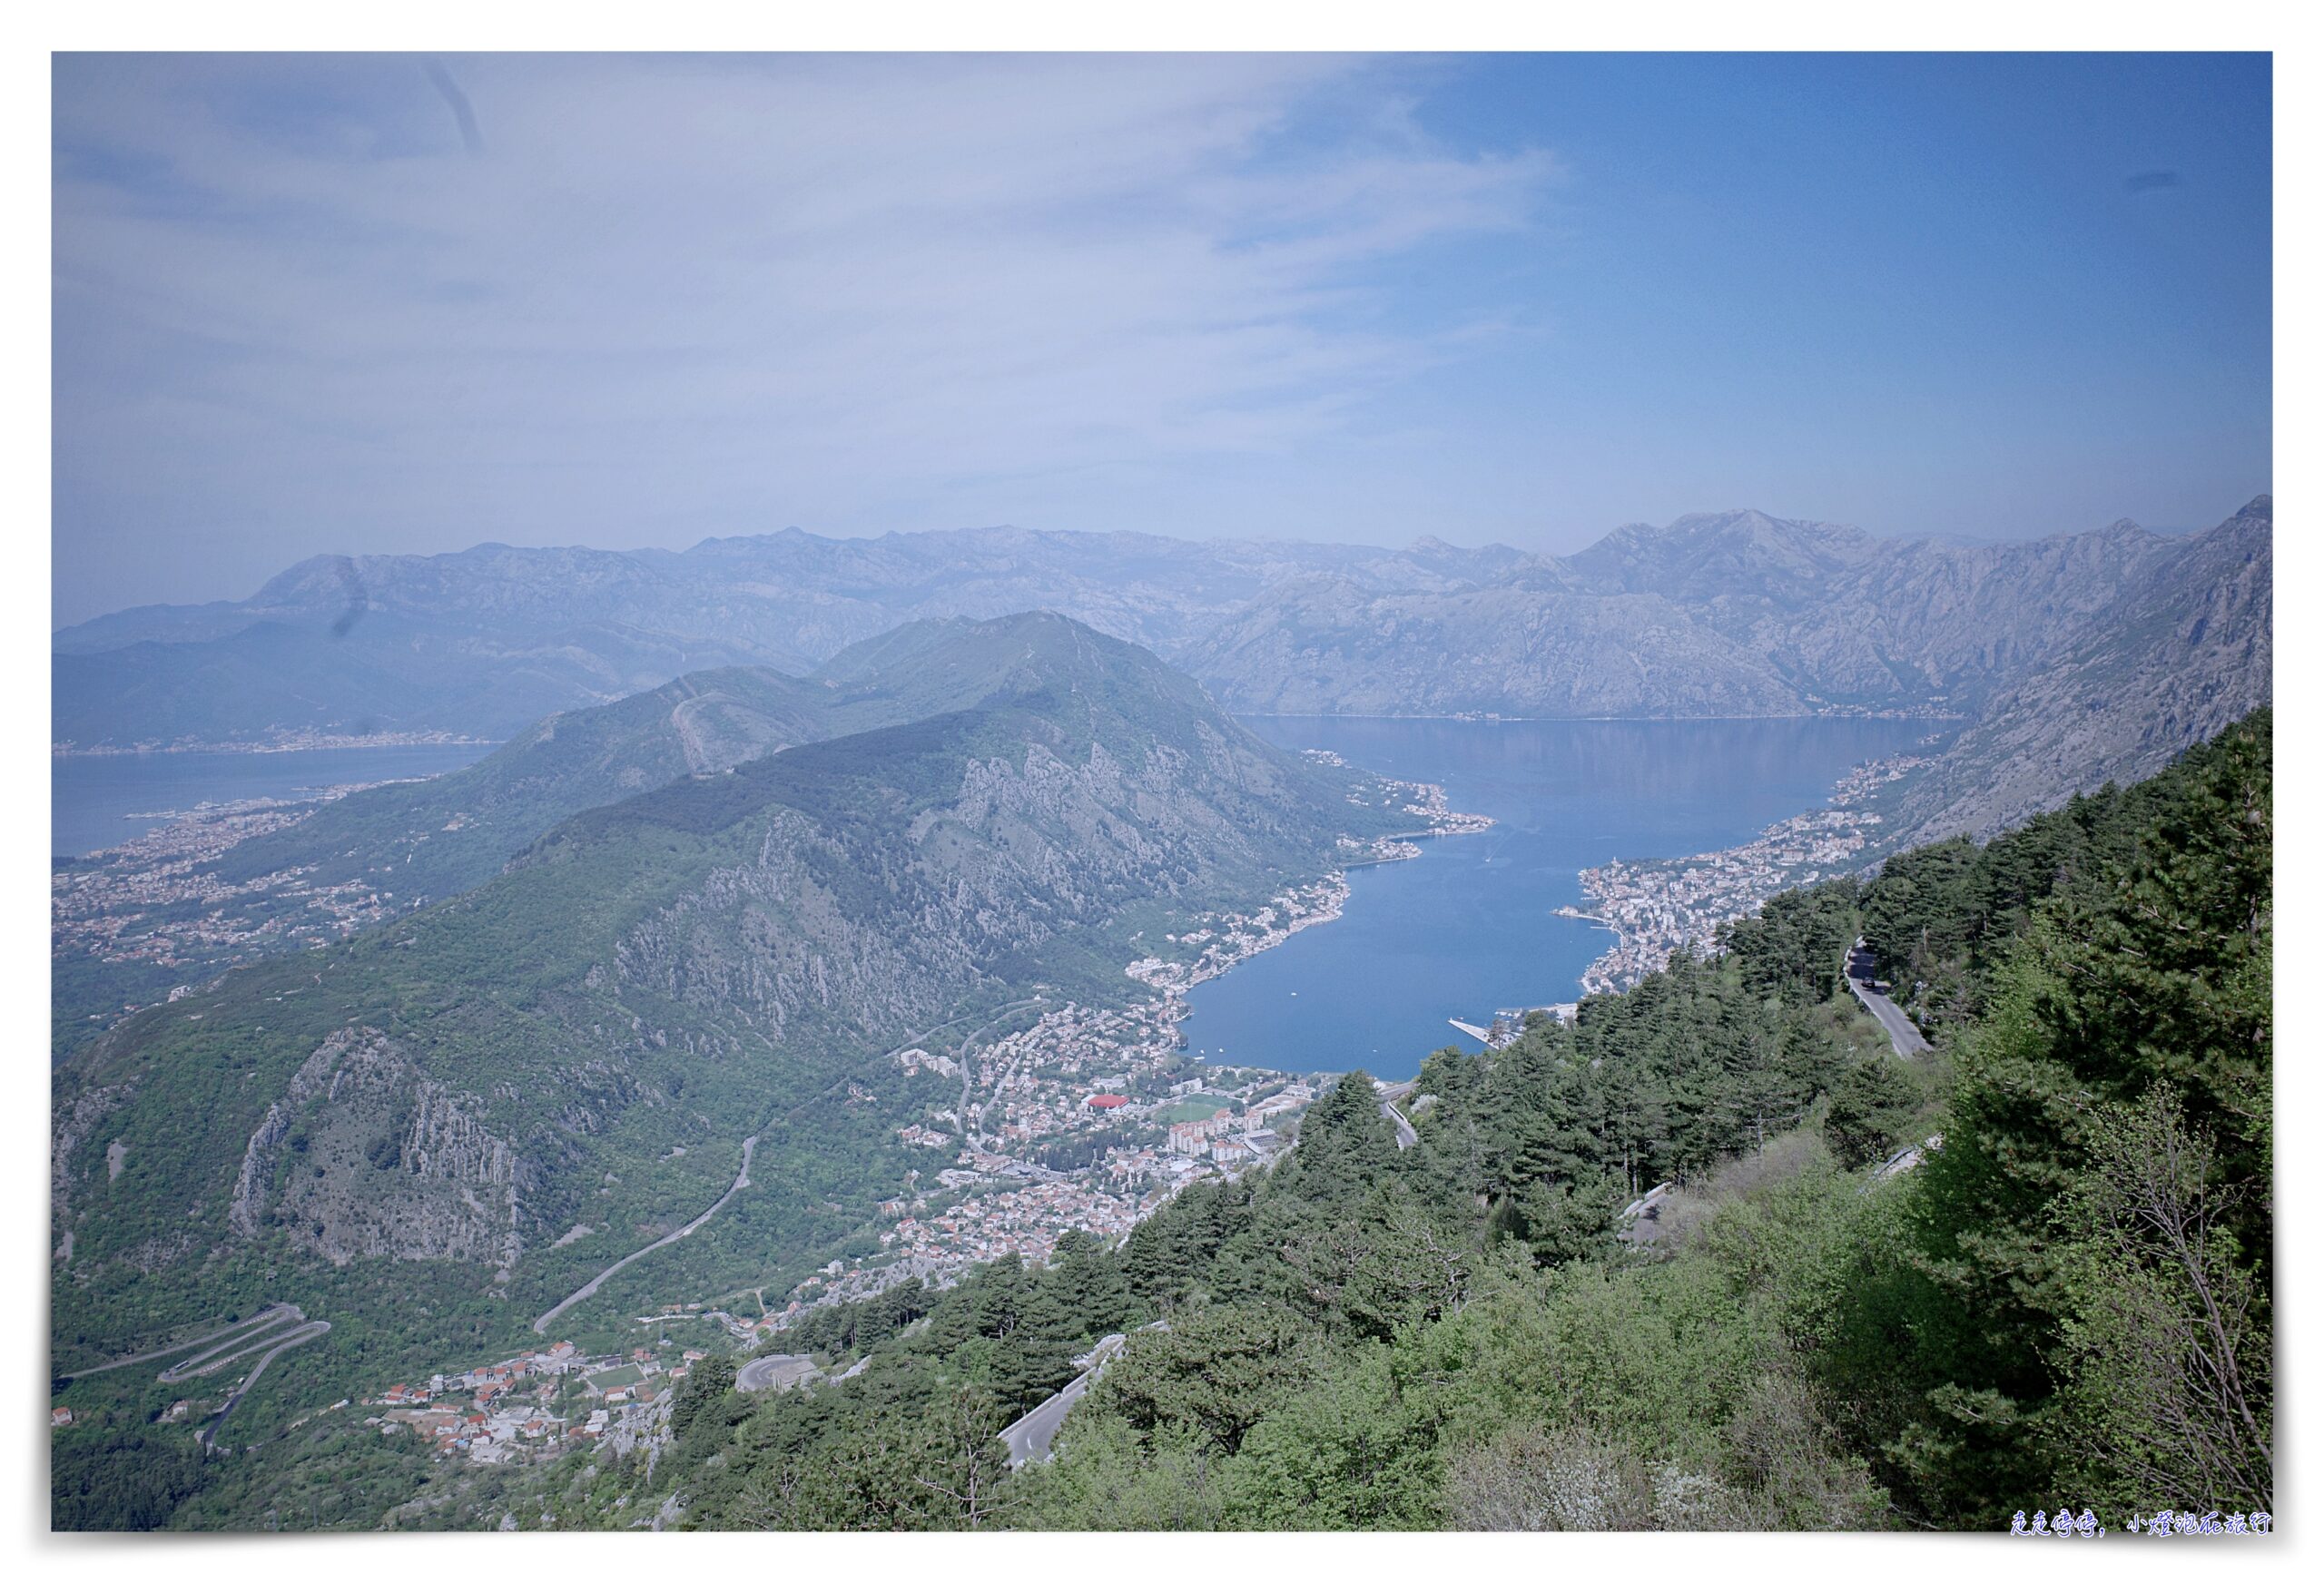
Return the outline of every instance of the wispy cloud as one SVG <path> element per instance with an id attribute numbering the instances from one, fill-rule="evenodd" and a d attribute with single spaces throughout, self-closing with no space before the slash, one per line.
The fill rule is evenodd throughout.
<path id="1" fill-rule="evenodd" d="M 1370 394 L 1461 352 L 1462 317 L 1430 313 L 1386 276 L 1442 241 L 1529 226 L 1557 172 L 1545 152 L 1481 157 L 1436 146 L 1398 105 L 1397 65 L 1294 57 L 475 58 L 65 59 L 57 74 L 55 273 L 59 501 L 98 536 L 199 523 L 212 536 L 317 537 L 346 549 L 501 537 L 639 542 L 695 531 L 863 525 L 980 481 L 1112 465 L 1189 467 L 1344 432 Z"/>

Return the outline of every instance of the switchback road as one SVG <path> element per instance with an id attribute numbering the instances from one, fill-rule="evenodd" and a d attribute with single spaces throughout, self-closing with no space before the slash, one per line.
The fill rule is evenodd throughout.
<path id="1" fill-rule="evenodd" d="M 136 1364 L 155 1362 L 182 1353 L 187 1350 L 246 1330 L 262 1321 L 271 1322 L 281 1313 L 298 1312 L 290 1304 L 274 1304 L 253 1314 L 198 1336 L 189 1338 L 174 1345 L 125 1357 L 61 1376 L 62 1380 L 67 1381 Z"/>
<path id="2" fill-rule="evenodd" d="M 804 1354 L 781 1354 L 777 1353 L 749 1360 L 738 1371 L 734 1388 L 739 1391 L 754 1391 L 793 1382 L 814 1370 L 812 1357 Z"/>
<path id="3" fill-rule="evenodd" d="M 178 1362 L 158 1375 L 158 1383 L 172 1384 L 213 1372 L 240 1357 L 280 1337 L 273 1333 L 281 1325 L 302 1323 L 307 1316 L 295 1305 L 283 1304 L 269 1310 L 260 1317 L 261 1322 L 237 1332 L 231 1338 Z"/>
<path id="4" fill-rule="evenodd" d="M 1416 1086 L 1413 1082 L 1406 1082 L 1381 1086 L 1381 1112 L 1395 1129 L 1397 1145 L 1400 1150 L 1410 1148 L 1417 1144 L 1417 1135 L 1408 1120 L 1397 1107 L 1395 1101 L 1408 1097 Z"/>
<path id="5" fill-rule="evenodd" d="M 228 1399 L 218 1414 L 197 1437 L 206 1454 L 212 1448 L 217 1434 L 228 1417 L 255 1385 L 266 1369 L 277 1356 L 329 1332 L 333 1327 L 327 1321 L 311 1321 L 299 1326 L 284 1335 L 261 1355 L 241 1384 Z"/>

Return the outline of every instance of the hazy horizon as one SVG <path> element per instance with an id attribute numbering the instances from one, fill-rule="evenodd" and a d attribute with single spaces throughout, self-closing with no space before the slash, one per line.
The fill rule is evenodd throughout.
<path id="1" fill-rule="evenodd" d="M 1212 542 L 1201 536 L 1163 530 L 1066 527 L 1031 529 L 1014 523 L 987 523 L 950 527 L 893 528 L 852 534 L 825 533 L 794 525 L 747 534 L 711 535 L 686 545 L 553 543 L 517 545 L 489 539 L 451 548 L 418 550 L 316 549 L 273 569 L 245 591 L 202 599 L 161 599 L 101 608 L 52 621 L 52 633 L 62 632 L 93 620 L 142 607 L 241 602 L 256 596 L 268 580 L 309 559 L 389 555 L 453 556 L 487 549 L 578 550 L 615 555 L 658 551 L 682 554 L 721 539 L 775 536 L 793 532 L 832 541 L 870 540 L 920 534 L 1038 532 L 1103 536 L 1122 532 L 1191 543 Z M 1380 548 L 1384 553 L 1406 550 L 1431 537 L 1462 549 L 1515 547 L 1500 539 L 1465 539 L 1431 531 L 1400 540 L 1327 539 L 1313 536 L 1253 534 L 1246 540 L 1340 544 Z M 1852 523 L 1830 525 L 1857 528 L 1876 538 L 1903 540 L 1926 536 L 1975 546 L 2031 540 L 2102 529 L 2126 519 L 2118 519 L 2006 537 L 1939 532 L 1932 534 L 1885 533 L 1876 525 Z M 1689 516 L 1717 516 L 1754 513 L 1783 520 L 1787 515 L 1748 506 L 1682 513 L 1681 517 L 1645 526 L 1664 529 Z M 2162 536 L 2182 536 L 2217 526 L 2218 521 L 2166 525 L 2141 522 L 2136 526 Z M 1561 552 L 1534 551 L 1542 555 L 1572 554 L 1624 527 L 1640 525 L 1632 520 L 1615 524 Z M 2266 491 L 2253 491 L 2239 506 Z M 2237 507 L 2230 507 L 2217 520 L 2224 520 Z"/>
<path id="2" fill-rule="evenodd" d="M 1564 554 L 1619 526 L 1739 505 L 1896 536 L 2040 536 L 2122 519 L 2201 527 L 2271 487 L 2271 64 L 2265 55 L 760 56 L 59 56 L 54 75 L 54 625 L 141 604 L 236 599 L 312 554 L 446 553 L 485 543 L 666 548 L 795 526 L 836 538 L 978 526 L 1404 545 L 1420 536 Z"/>

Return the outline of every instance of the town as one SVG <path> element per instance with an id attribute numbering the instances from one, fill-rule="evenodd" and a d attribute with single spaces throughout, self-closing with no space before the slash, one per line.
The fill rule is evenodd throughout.
<path id="1" fill-rule="evenodd" d="M 1597 923 L 1615 932 L 1619 942 L 1585 968 L 1581 984 L 1586 995 L 1617 993 L 1664 967 L 1679 948 L 1702 955 L 1713 949 L 1719 925 L 1752 913 L 1780 890 L 1849 872 L 1862 865 L 1883 816 L 1867 806 L 1878 792 L 1928 761 L 1907 753 L 1856 766 L 1836 784 L 1827 807 L 1782 820 L 1743 845 L 1697 856 L 1653 861 L 1615 861 L 1582 871 L 1581 881 L 1591 909 L 1559 908 L 1560 914 Z"/>
<path id="2" fill-rule="evenodd" d="M 321 804 L 382 782 L 331 786 L 311 800 L 260 799 L 201 805 L 130 841 L 52 870 L 52 945 L 58 959 L 83 954 L 108 963 L 139 963 L 180 969 L 197 980 L 264 954 L 327 942 L 392 918 L 419 901 L 355 880 L 327 886 L 307 882 L 304 870 L 284 870 L 234 884 L 204 869 L 238 843 L 299 823 Z"/>
<path id="3" fill-rule="evenodd" d="M 66 740 L 52 743 L 52 757 L 99 757 L 161 753 L 209 753 L 270 754 L 316 751 L 416 746 L 497 746 L 496 740 L 442 730 L 421 730 L 358 733 L 282 727 L 261 740 L 209 741 L 187 738 L 165 742 L 156 739 L 129 743 L 80 745 Z"/>

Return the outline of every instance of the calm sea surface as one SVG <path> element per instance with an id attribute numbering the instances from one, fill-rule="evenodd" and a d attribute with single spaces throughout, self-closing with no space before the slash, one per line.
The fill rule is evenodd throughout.
<path id="1" fill-rule="evenodd" d="M 52 852 L 58 856 L 77 856 L 124 842 L 199 803 L 262 798 L 292 799 L 311 796 L 329 786 L 430 776 L 463 767 L 494 750 L 487 744 L 461 744 L 336 749 L 276 753 L 154 753 L 52 758 Z"/>
<path id="2" fill-rule="evenodd" d="M 1499 1008 L 1575 1000 L 1581 973 L 1613 939 L 1596 926 L 1551 915 L 1561 904 L 1582 904 L 1579 871 L 1610 860 L 1679 857 L 1743 842 L 1777 820 L 1822 805 L 1834 782 L 1855 763 L 1903 750 L 1932 729 L 1929 722 L 1829 719 L 1762 722 L 1502 723 L 1270 717 L 1246 721 L 1260 735 L 1288 748 L 1332 748 L 1354 764 L 1398 778 L 1443 783 L 1452 809 L 1493 816 L 1492 831 L 1422 841 L 1422 858 L 1354 870 L 1344 917 L 1306 929 L 1191 991 L 1187 1049 L 1206 1058 L 1302 1071 L 1364 1068 L 1382 1077 L 1411 1077 L 1427 1053 L 1448 1044 L 1477 1048 L 1447 1024 L 1450 1017 L 1482 1025 Z"/>

